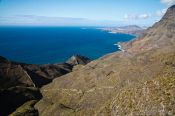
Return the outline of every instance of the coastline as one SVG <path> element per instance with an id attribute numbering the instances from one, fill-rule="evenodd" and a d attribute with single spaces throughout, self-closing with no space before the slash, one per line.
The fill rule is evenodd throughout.
<path id="1" fill-rule="evenodd" d="M 95 28 L 99 30 L 105 31 L 111 34 L 127 34 L 132 36 L 136 36 L 137 37 L 143 33 L 144 29 L 137 30 L 129 29 L 120 29 L 120 27 L 116 28 L 118 27 L 114 28 Z"/>

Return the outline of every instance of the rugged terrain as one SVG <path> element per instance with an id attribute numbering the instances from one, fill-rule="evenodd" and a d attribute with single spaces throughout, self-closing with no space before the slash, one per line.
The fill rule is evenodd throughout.
<path id="1" fill-rule="evenodd" d="M 175 6 L 171 6 L 168 10 L 164 17 L 157 23 L 150 28 L 145 31 L 143 35 L 132 41 L 127 43 L 123 43 L 122 46 L 125 51 L 118 52 L 107 55 L 97 60 L 93 61 L 86 65 L 70 73 L 60 77 L 53 80 L 53 82 L 41 88 L 41 90 L 43 97 L 34 107 L 39 110 L 39 115 L 44 116 L 52 115 L 53 116 L 69 116 L 67 115 L 84 116 L 100 115 L 106 116 L 110 115 L 115 116 L 135 116 L 139 115 L 158 116 L 170 115 L 171 116 L 175 115 Z"/>
<path id="2" fill-rule="evenodd" d="M 35 105 L 33 104 L 37 102 L 27 102 L 27 101 L 34 100 L 36 101 L 42 98 L 42 96 L 39 89 L 44 85 L 50 83 L 53 79 L 63 75 L 71 72 L 72 71 L 74 66 L 80 65 L 84 65 L 90 62 L 90 59 L 87 58 L 82 56 L 76 55 L 70 58 L 67 62 L 68 63 L 53 64 L 41 65 L 27 64 L 10 61 L 3 57 L 0 57 L 0 115 L 4 116 L 11 113 L 17 109 L 15 108 L 17 108 L 26 102 L 28 103 L 25 104 L 32 104 L 31 107 Z M 30 114 L 37 115 L 37 111 L 33 108 L 33 112 L 29 112 Z M 24 105 L 24 106 L 29 107 L 29 106 Z M 19 111 L 18 109 L 17 112 Z"/>

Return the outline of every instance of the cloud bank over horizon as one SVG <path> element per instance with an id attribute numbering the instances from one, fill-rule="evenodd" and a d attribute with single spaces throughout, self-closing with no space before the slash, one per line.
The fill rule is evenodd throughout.
<path id="1" fill-rule="evenodd" d="M 153 24 L 160 19 L 165 13 L 168 7 L 175 4 L 175 0 L 151 0 L 147 1 L 133 0 L 127 0 L 128 2 L 121 0 L 116 1 L 112 0 L 103 0 L 105 1 L 97 0 L 87 0 L 89 1 L 76 0 L 72 1 L 68 0 L 61 1 L 55 0 L 24 0 L 26 1 L 20 0 L 0 0 L 0 25 L 26 25 L 30 26 L 34 25 L 47 26 L 111 26 L 134 25 L 142 25 L 149 26 Z"/>
<path id="2" fill-rule="evenodd" d="M 89 19 L 81 18 L 64 17 L 57 17 L 45 16 L 29 15 L 16 15 L 14 16 L 7 16 L 9 17 L 0 16 L 0 25 L 10 25 L 14 26 L 18 25 L 21 26 L 23 25 L 30 26 L 34 25 L 39 26 L 111 26 L 124 25 L 124 22 L 120 21 L 101 20 L 99 21 Z M 16 19 L 14 20 L 9 20 L 11 19 Z"/>
<path id="3" fill-rule="evenodd" d="M 148 13 L 136 14 L 125 14 L 124 17 L 125 20 L 146 20 L 152 17 L 156 17 L 158 19 L 154 20 L 157 21 L 162 18 L 162 17 L 166 12 L 168 8 L 169 7 L 173 5 L 175 5 L 175 0 L 160 0 L 160 3 L 166 6 L 164 7 L 166 8 L 164 8 L 160 10 L 158 10 L 151 14 L 152 13 Z"/>
<path id="4" fill-rule="evenodd" d="M 150 17 L 150 14 L 125 14 L 124 19 L 131 20 L 135 20 L 146 19 Z"/>

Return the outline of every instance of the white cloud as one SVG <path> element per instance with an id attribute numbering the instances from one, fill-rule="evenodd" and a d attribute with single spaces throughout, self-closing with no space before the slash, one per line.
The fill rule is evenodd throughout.
<path id="1" fill-rule="evenodd" d="M 168 8 L 166 8 L 162 10 L 158 10 L 156 13 L 156 16 L 161 17 L 166 13 L 167 9 Z"/>
<path id="2" fill-rule="evenodd" d="M 150 15 L 148 14 L 142 14 L 137 17 L 141 19 L 146 19 L 150 17 Z"/>
<path id="3" fill-rule="evenodd" d="M 174 5 L 175 4 L 175 0 L 161 0 L 161 3 L 165 4 L 169 6 Z"/>
<path id="4" fill-rule="evenodd" d="M 148 14 L 125 14 L 124 17 L 124 19 L 133 20 L 146 19 L 147 19 L 152 15 Z"/>

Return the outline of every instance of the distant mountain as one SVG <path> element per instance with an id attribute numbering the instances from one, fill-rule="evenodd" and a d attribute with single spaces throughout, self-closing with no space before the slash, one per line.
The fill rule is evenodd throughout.
<path id="1" fill-rule="evenodd" d="M 56 79 L 51 83 L 41 88 L 41 90 L 43 97 L 35 106 L 41 116 L 47 116 L 51 114 L 55 115 L 55 116 L 59 115 L 66 116 L 70 115 L 83 116 L 101 115 L 106 116 L 138 116 L 147 115 L 151 116 L 160 115 L 166 115 L 173 116 L 175 113 L 175 105 L 174 101 L 175 97 L 175 5 L 168 9 L 166 14 L 160 21 L 151 27 L 144 31 L 144 34 L 140 35 L 137 39 L 126 43 L 121 44 L 124 50 L 119 52 L 109 54 L 97 60 L 91 62 L 86 65 L 82 68 L 60 77 Z"/>
<path id="2" fill-rule="evenodd" d="M 142 30 L 142 28 L 136 25 L 130 25 L 126 26 L 118 27 L 118 29 L 133 30 Z"/>
<path id="3" fill-rule="evenodd" d="M 145 28 L 142 28 L 136 25 L 127 25 L 129 26 L 115 27 L 111 27 L 107 28 L 109 27 L 105 28 L 100 28 L 101 30 L 108 31 L 110 33 L 121 33 L 135 35 L 137 36 L 142 34 L 144 32 Z"/>

